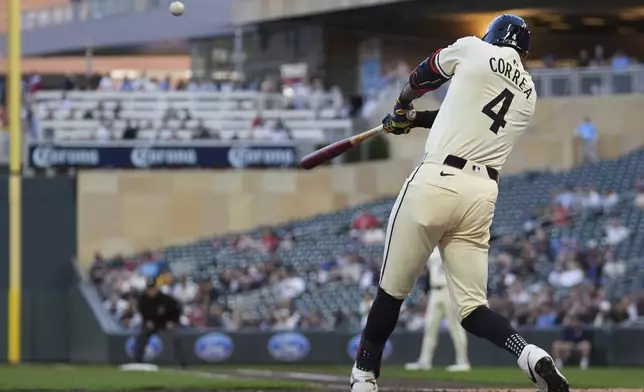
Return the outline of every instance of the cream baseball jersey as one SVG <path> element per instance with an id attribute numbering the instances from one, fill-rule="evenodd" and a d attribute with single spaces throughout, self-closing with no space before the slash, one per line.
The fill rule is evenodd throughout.
<path id="1" fill-rule="evenodd" d="M 443 76 L 451 81 L 445 98 L 427 139 L 426 152 L 440 152 L 454 155 L 500 170 L 518 139 L 526 129 L 534 114 L 537 96 L 532 78 L 524 68 L 519 53 L 512 48 L 492 45 L 483 41 L 475 36 L 462 38 L 437 53 L 431 66 Z"/>
<path id="2" fill-rule="evenodd" d="M 430 256 L 428 260 L 429 277 L 430 281 L 430 287 L 444 287 L 447 283 L 445 273 L 443 266 L 443 262 L 438 247 L 436 247 Z"/>

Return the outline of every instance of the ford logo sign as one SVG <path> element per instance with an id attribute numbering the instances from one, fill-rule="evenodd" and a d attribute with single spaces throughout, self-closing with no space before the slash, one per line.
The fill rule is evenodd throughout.
<path id="1" fill-rule="evenodd" d="M 196 341 L 194 347 L 196 356 L 202 360 L 208 362 L 219 362 L 228 359 L 232 354 L 234 350 L 234 345 L 232 339 L 227 335 L 220 333 L 212 333 L 202 336 Z"/>
<path id="2" fill-rule="evenodd" d="M 304 358 L 310 353 L 310 344 L 307 338 L 303 334 L 292 332 L 287 332 L 283 333 L 279 333 L 271 337 L 268 343 L 268 350 L 270 355 L 274 358 L 281 361 L 290 362 L 296 361 Z"/>
<path id="3" fill-rule="evenodd" d="M 357 335 L 352 338 L 349 342 L 347 348 L 347 352 L 351 359 L 355 359 L 356 357 L 361 338 L 361 335 Z M 391 355 L 393 351 L 393 347 L 389 339 L 386 343 L 382 356 L 383 360 L 385 360 Z"/>

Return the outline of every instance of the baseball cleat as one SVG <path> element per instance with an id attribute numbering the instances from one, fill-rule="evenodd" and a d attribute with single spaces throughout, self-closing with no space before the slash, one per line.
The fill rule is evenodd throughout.
<path id="1" fill-rule="evenodd" d="M 540 392 L 569 392 L 569 384 L 565 377 L 561 374 L 555 365 L 554 361 L 550 355 L 544 350 L 534 345 L 527 345 L 523 350 L 517 362 L 522 371 L 533 381 Z"/>
<path id="2" fill-rule="evenodd" d="M 447 367 L 446 370 L 449 372 L 467 372 L 471 370 L 471 366 L 468 364 L 455 364 Z"/>
<path id="3" fill-rule="evenodd" d="M 377 392 L 378 390 L 377 381 L 374 373 L 365 371 L 358 369 L 354 366 L 351 373 L 350 382 L 350 392 Z"/>
<path id="4" fill-rule="evenodd" d="M 408 363 L 404 365 L 405 370 L 412 371 L 421 371 L 419 370 L 427 371 L 432 369 L 432 367 L 430 364 L 419 362 L 414 362 L 412 363 Z"/>

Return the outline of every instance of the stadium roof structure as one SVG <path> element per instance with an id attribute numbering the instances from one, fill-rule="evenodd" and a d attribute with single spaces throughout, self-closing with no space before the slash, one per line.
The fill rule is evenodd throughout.
<path id="1" fill-rule="evenodd" d="M 231 22 L 233 0 L 217 0 L 215 1 L 191 1 L 182 17 L 175 17 L 168 10 L 165 2 L 160 2 L 160 6 L 143 10 L 112 10 L 112 12 L 100 12 L 96 9 L 86 8 L 71 5 L 62 7 L 23 12 L 23 32 L 22 36 L 23 56 L 64 54 L 82 51 L 87 47 L 96 48 L 131 47 L 148 44 L 224 35 L 232 33 L 233 29 Z M 6 34 L 0 37 L 0 53 L 6 53 Z"/>

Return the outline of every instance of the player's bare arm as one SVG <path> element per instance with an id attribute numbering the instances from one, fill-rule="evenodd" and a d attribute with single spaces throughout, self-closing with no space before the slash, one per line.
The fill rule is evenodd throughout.
<path id="1" fill-rule="evenodd" d="M 428 127 L 426 121 L 418 124 L 418 120 L 412 121 L 407 118 L 407 113 L 413 109 L 413 100 L 422 97 L 425 93 L 435 90 L 450 79 L 440 68 L 438 61 L 441 49 L 439 49 L 418 65 L 410 75 L 408 81 L 399 96 L 397 100 L 391 115 L 388 115 L 383 121 L 383 127 L 385 131 L 397 135 L 406 134 L 415 126 L 430 128 L 435 115 Z M 431 120 L 425 116 L 425 120 Z"/>

